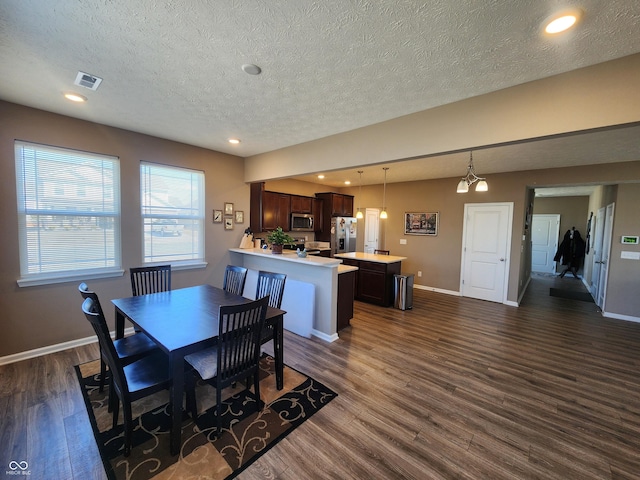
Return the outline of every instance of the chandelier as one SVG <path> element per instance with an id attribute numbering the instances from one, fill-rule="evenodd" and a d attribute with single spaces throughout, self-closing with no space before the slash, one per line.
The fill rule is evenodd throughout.
<path id="1" fill-rule="evenodd" d="M 469 164 L 467 170 L 466 176 L 461 179 L 458 184 L 457 189 L 457 193 L 466 193 L 469 191 L 469 187 L 476 182 L 478 182 L 476 186 L 475 190 L 479 192 L 484 192 L 488 191 L 488 185 L 485 178 L 478 177 L 474 170 L 473 162 L 472 151 L 470 151 L 470 159 Z"/>

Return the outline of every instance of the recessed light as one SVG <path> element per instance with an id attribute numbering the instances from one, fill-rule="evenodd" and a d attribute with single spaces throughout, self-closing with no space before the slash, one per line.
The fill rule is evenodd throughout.
<path id="1" fill-rule="evenodd" d="M 74 102 L 85 102 L 88 100 L 85 96 L 74 93 L 64 93 L 64 97 Z"/>
<path id="2" fill-rule="evenodd" d="M 261 69 L 259 66 L 252 64 L 243 64 L 241 68 L 246 73 L 250 75 L 258 75 L 261 73 Z"/>
<path id="3" fill-rule="evenodd" d="M 230 138 L 229 140 L 228 138 L 228 142 L 235 145 L 239 144 L 242 142 L 238 139 L 234 138 Z"/>
<path id="4" fill-rule="evenodd" d="M 562 12 L 551 17 L 546 20 L 544 30 L 546 34 L 553 35 L 564 32 L 574 26 L 580 18 L 580 11 L 576 10 Z"/>
<path id="5" fill-rule="evenodd" d="M 346 185 L 350 185 L 352 183 L 348 180 L 347 180 L 343 183 Z"/>
<path id="6" fill-rule="evenodd" d="M 316 177 L 319 179 L 324 179 L 325 177 L 325 176 L 321 174 Z"/>

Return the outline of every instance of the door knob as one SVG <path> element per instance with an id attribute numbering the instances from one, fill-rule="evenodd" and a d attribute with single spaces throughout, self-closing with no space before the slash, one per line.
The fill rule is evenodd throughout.
<path id="1" fill-rule="evenodd" d="M 506 260 L 504 258 L 500 258 L 500 261 L 503 262 Z"/>

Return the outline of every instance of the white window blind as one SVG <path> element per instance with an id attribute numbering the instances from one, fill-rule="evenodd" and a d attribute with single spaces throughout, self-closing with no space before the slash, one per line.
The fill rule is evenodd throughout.
<path id="1" fill-rule="evenodd" d="M 15 147 L 18 215 L 19 225 L 21 279 L 17 282 L 22 285 L 42 283 L 81 275 L 85 277 L 121 270 L 120 225 L 120 189 L 119 160 L 113 157 L 17 141 Z"/>
<path id="2" fill-rule="evenodd" d="M 204 172 L 150 163 L 141 162 L 141 203 L 144 234 L 144 263 L 195 263 L 204 261 Z"/>

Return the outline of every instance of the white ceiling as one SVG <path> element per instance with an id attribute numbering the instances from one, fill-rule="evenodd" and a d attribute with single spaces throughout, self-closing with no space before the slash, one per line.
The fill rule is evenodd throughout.
<path id="1" fill-rule="evenodd" d="M 171 1 L 127 0 L 0 0 L 0 99 L 53 112 L 245 157 L 332 135 L 489 92 L 640 52 L 640 2 L 625 0 L 534 1 L 462 0 L 403 1 L 397 0 L 280 0 L 276 2 L 228 0 Z M 473 152 L 478 174 L 526 169 L 533 154 L 542 154 L 549 167 L 640 159 L 636 138 L 640 138 L 638 127 L 535 142 L 524 145 L 494 146 Z M 389 165 L 389 182 L 409 178 L 438 178 L 463 175 L 452 156 L 467 157 L 467 152 L 454 152 L 430 159 L 427 166 L 419 159 Z M 552 13 L 568 6 L 578 6 L 585 12 L 579 26 L 564 36 L 550 39 L 541 33 L 541 25 Z M 97 92 L 73 85 L 78 70 L 103 78 Z M 382 165 L 364 168 L 363 183 L 382 183 Z M 61 97 L 64 91 L 75 91 L 89 98 L 86 104 L 73 104 Z M 263 74 L 251 77 L 240 68 L 248 62 L 261 66 Z M 339 174 L 356 182 L 358 168 Z M 230 146 L 228 137 L 241 138 L 240 146 Z"/>

